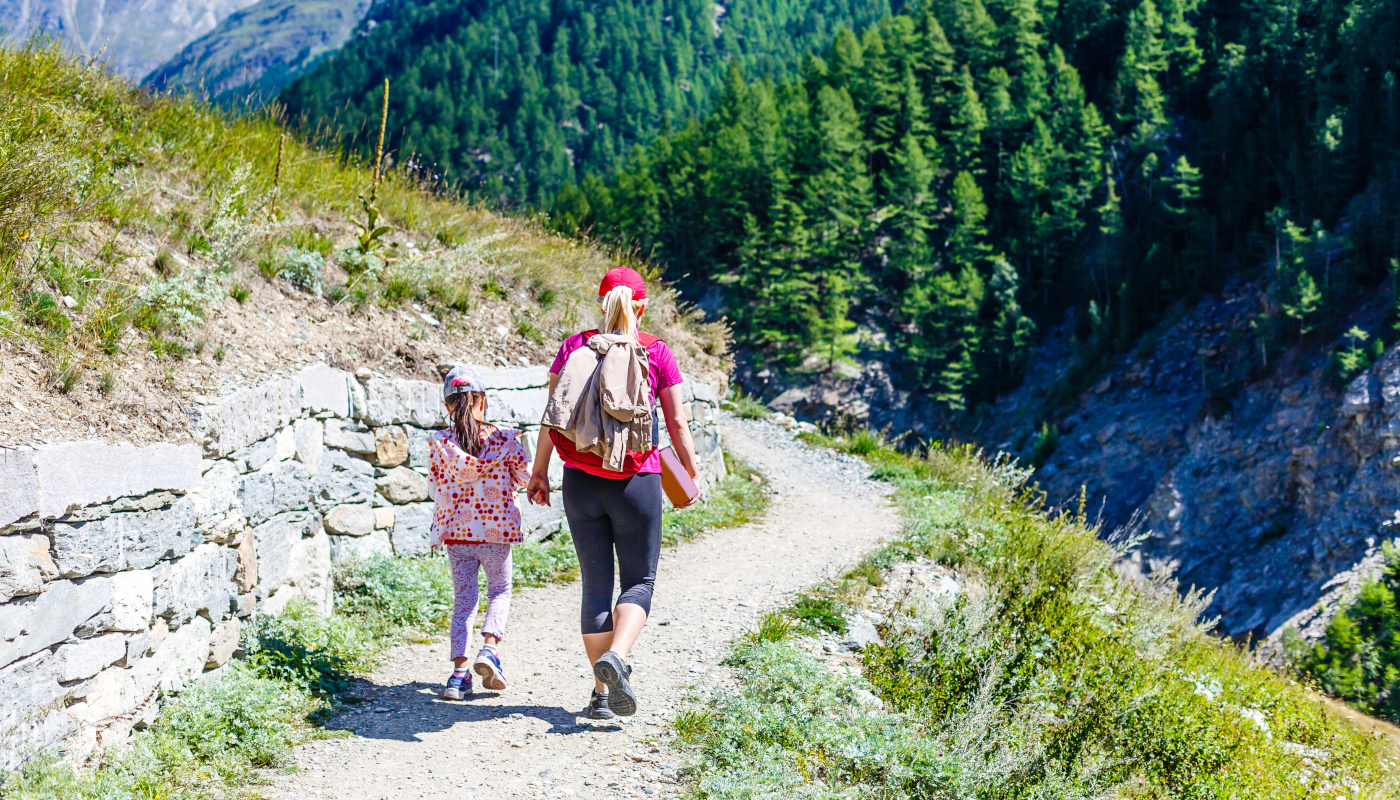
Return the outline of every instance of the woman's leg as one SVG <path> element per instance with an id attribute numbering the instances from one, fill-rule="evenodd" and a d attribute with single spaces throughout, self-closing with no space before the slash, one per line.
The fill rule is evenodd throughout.
<path id="1" fill-rule="evenodd" d="M 616 546 L 621 591 L 616 603 L 611 649 L 625 659 L 643 628 L 650 611 L 661 544 L 662 522 L 661 476 L 657 474 L 639 474 L 621 483 L 626 484 L 615 507 L 610 509 Z"/>
<path id="2" fill-rule="evenodd" d="M 458 545 L 448 544 L 447 549 L 454 587 L 454 607 L 450 628 L 450 657 L 453 661 L 454 669 L 464 669 L 469 661 L 467 650 L 470 645 L 471 630 L 478 604 L 478 573 L 480 564 L 471 545 Z"/>
<path id="3" fill-rule="evenodd" d="M 580 566 L 582 589 L 580 622 L 584 645 L 591 664 L 611 647 L 613 624 L 611 609 L 614 576 L 612 525 L 605 511 L 605 501 L 608 494 L 617 491 L 617 487 L 609 486 L 619 481 L 596 477 L 577 469 L 564 469 L 563 494 L 565 510 Z M 606 687 L 595 679 L 595 689 L 605 691 Z"/>
<path id="4" fill-rule="evenodd" d="M 487 644 L 496 644 L 503 638 L 512 598 L 512 546 L 508 544 L 479 544 L 479 559 L 486 573 L 488 601 L 487 611 L 482 625 L 482 635 Z"/>

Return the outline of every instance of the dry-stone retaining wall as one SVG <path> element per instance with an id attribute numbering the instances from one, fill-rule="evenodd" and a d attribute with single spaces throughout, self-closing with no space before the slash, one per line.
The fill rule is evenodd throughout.
<path id="1" fill-rule="evenodd" d="M 198 444 L 134 446 L 85 441 L 16 448 L 0 447 L 0 765 L 11 770 L 36 751 L 81 755 L 126 739 L 132 729 L 150 722 L 160 697 L 227 663 L 238 648 L 243 621 L 255 612 L 274 613 L 294 601 L 311 603 L 324 616 L 333 610 L 332 564 L 336 561 L 382 554 L 419 555 L 427 552 L 432 511 L 426 484 L 428 432 L 446 424 L 439 383 L 384 378 L 318 365 L 188 410 Z M 532 451 L 545 401 L 548 372 L 541 367 L 480 371 L 491 387 L 488 416 L 499 425 L 523 428 Z M 706 484 L 724 475 L 713 387 L 685 383 L 685 395 Z M 561 529 L 562 510 L 523 505 L 529 538 L 541 540 Z M 563 472 L 556 459 L 550 482 L 559 487 Z"/>

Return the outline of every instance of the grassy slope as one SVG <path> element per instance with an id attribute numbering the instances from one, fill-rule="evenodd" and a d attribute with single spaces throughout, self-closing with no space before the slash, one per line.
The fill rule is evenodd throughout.
<path id="1" fill-rule="evenodd" d="M 49 49 L 0 51 L 0 341 L 7 337 L 41 353 L 54 387 L 65 391 L 87 374 L 118 369 L 130 354 L 149 348 L 176 364 L 192 357 L 203 327 L 231 292 L 241 299 L 250 284 L 267 280 L 335 315 L 421 303 L 443 320 L 446 329 L 468 330 L 467 313 L 496 306 L 514 323 L 510 336 L 545 341 L 544 332 L 580 325 L 593 315 L 588 304 L 597 275 L 621 259 L 649 269 L 625 255 L 549 234 L 532 222 L 501 216 L 433 194 L 415 175 L 391 169 L 379 188 L 378 206 L 391 229 L 368 260 L 344 249 L 365 214 L 357 197 L 369 191 L 370 169 L 291 139 L 268 113 L 234 118 L 196 100 L 157 97 Z M 648 317 L 651 328 L 671 343 L 686 370 L 723 379 L 725 332 L 677 308 L 674 291 L 655 291 Z M 344 301 L 319 300 L 287 282 L 292 257 L 324 257 L 317 274 L 297 279 L 306 289 L 322 282 L 325 297 Z"/>
<path id="2" fill-rule="evenodd" d="M 878 568 L 906 559 L 932 558 L 956 567 L 965 590 L 955 603 L 898 606 L 885 628 L 886 643 L 863 653 L 866 683 L 833 678 L 810 655 L 782 640 L 787 632 L 772 623 L 738 647 L 731 660 L 748 668 L 741 691 L 680 717 L 677 729 L 698 748 L 695 770 L 701 797 L 803 796 L 1026 797 L 1278 798 L 1390 796 L 1397 784 L 1380 742 L 1345 723 L 1310 691 L 1253 663 L 1245 652 L 1209 636 L 1196 621 L 1200 598 L 1181 599 L 1171 584 L 1140 586 L 1123 581 L 1113 567 L 1123 551 L 1103 542 L 1080 515 L 1048 513 L 1013 464 L 984 462 L 973 450 L 932 448 L 924 457 L 904 456 L 870 434 L 822 442 L 865 456 L 881 478 L 894 482 L 907 524 L 901 539 L 873 556 L 831 591 L 850 600 L 882 582 Z M 860 705 L 860 687 L 872 688 L 885 701 L 883 710 Z"/>

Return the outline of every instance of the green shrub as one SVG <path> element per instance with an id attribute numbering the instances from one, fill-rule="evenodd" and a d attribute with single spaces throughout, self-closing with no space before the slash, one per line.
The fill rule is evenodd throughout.
<path id="1" fill-rule="evenodd" d="M 312 606 L 292 603 L 281 616 L 259 616 L 245 639 L 246 663 L 255 674 L 286 683 L 318 696 L 326 696 L 344 692 L 352 673 L 369 671 L 373 664 L 384 643 L 356 619 L 343 616 L 316 618 Z"/>
<path id="2" fill-rule="evenodd" d="M 744 419 L 763 419 L 772 415 L 771 410 L 756 397 L 746 394 L 737 385 L 731 389 L 729 396 L 722 404 L 723 408 Z"/>
<path id="3" fill-rule="evenodd" d="M 107 752 L 101 770 L 79 773 L 63 762 L 39 759 L 7 777 L 0 792 L 8 800 L 125 800 L 132 798 L 172 798 L 228 796 L 228 789 L 261 782 L 260 769 L 287 766 L 292 747 L 310 735 L 304 718 L 318 707 L 312 696 L 280 681 L 258 675 L 235 661 L 221 678 L 197 682 L 163 705 L 160 716 L 149 730 L 135 734 L 130 750 Z"/>
<path id="4" fill-rule="evenodd" d="M 1400 719 L 1400 647 L 1400 611 L 1397 607 L 1397 596 L 1400 592 L 1400 552 L 1393 541 L 1382 542 L 1383 567 L 1380 576 L 1362 585 L 1355 603 L 1338 611 L 1329 624 L 1323 640 L 1310 646 L 1300 640 L 1295 633 L 1286 632 L 1285 646 L 1295 667 L 1325 691 L 1368 713 L 1379 714 L 1391 720 Z"/>
<path id="5" fill-rule="evenodd" d="M 815 630 L 845 635 L 849 627 L 845 617 L 846 611 L 844 606 L 833 598 L 802 593 L 786 611 L 788 615 Z"/>
<path id="6" fill-rule="evenodd" d="M 304 291 L 320 296 L 323 285 L 323 270 L 325 265 L 322 253 L 312 250 L 298 249 L 284 252 L 280 257 L 277 272 L 278 276 Z"/>
<path id="7" fill-rule="evenodd" d="M 361 562 L 351 562 L 338 567 L 335 576 L 338 609 L 342 614 L 361 618 L 375 630 L 396 632 L 401 629 L 433 631 L 442 627 L 450 615 L 453 595 L 451 577 L 446 558 L 439 554 L 420 558 L 378 557 Z"/>
<path id="8" fill-rule="evenodd" d="M 549 583 L 575 580 L 579 574 L 579 564 L 569 531 L 565 528 L 545 542 L 524 544 L 515 546 L 512 553 L 513 581 L 516 586 L 542 586 Z"/>

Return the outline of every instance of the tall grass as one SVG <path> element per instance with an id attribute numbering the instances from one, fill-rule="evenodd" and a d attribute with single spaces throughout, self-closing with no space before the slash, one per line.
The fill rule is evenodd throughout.
<path id="1" fill-rule="evenodd" d="M 713 724 L 696 739 L 700 797 L 809 796 L 888 796 L 980 798 L 1062 797 L 1233 798 L 1392 797 L 1397 782 L 1375 742 L 1338 718 L 1303 687 L 1254 663 L 1247 652 L 1212 637 L 1198 621 L 1205 599 L 1161 577 L 1145 585 L 1123 579 L 1115 567 L 1133 540 L 1104 541 L 1080 513 L 1048 513 L 1038 493 L 1024 486 L 1026 471 L 1007 461 L 988 462 L 970 448 L 934 446 L 916 457 L 898 452 L 877 435 L 812 439 L 865 456 L 879 476 L 894 483 L 906 523 L 901 538 L 865 561 L 872 566 L 925 557 L 957 567 L 964 590 L 955 600 L 909 597 L 884 626 L 885 643 L 863 649 L 864 675 L 888 711 L 859 710 L 833 694 L 840 682 L 816 670 L 795 673 L 805 656 L 751 643 L 738 645 L 748 684 L 737 699 L 719 700 Z M 854 713 L 883 731 L 880 737 L 841 719 Z M 805 711 L 805 715 L 762 706 L 764 696 Z M 851 766 L 851 753 L 862 754 L 858 763 L 881 767 L 864 772 Z M 808 599 L 806 616 L 827 616 Z M 831 684 L 830 689 L 806 686 L 808 679 Z M 756 768 L 738 770 L 747 758 Z"/>

